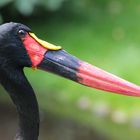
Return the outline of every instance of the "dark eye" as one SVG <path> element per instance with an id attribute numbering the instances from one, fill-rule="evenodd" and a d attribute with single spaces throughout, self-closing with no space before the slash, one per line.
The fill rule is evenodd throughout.
<path id="1" fill-rule="evenodd" d="M 27 32 L 23 30 L 19 30 L 18 33 L 22 39 L 23 38 L 25 37 Z"/>

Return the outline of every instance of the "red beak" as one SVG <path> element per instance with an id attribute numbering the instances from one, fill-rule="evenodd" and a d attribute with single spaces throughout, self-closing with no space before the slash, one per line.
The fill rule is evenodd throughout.
<path id="1" fill-rule="evenodd" d="M 80 65 L 79 70 L 78 77 L 84 77 L 80 79 L 79 78 L 79 83 L 83 84 L 90 87 L 96 88 L 98 89 L 107 91 L 116 93 L 121 94 L 132 96 L 140 96 L 140 87 L 127 81 L 116 76 L 98 68 L 87 63 L 83 62 L 81 62 L 81 67 Z"/>
<path id="2" fill-rule="evenodd" d="M 44 54 L 44 58 L 42 61 L 37 67 L 40 69 L 46 70 L 70 79 L 84 85 L 94 88 L 102 90 L 116 93 L 121 94 L 132 96 L 140 96 L 140 87 L 133 84 L 116 76 L 98 68 L 80 60 L 77 58 L 69 54 L 63 50 L 58 50 L 56 51 L 47 51 L 45 55 Z"/>
<path id="3" fill-rule="evenodd" d="M 77 58 L 69 54 L 58 46 L 55 46 L 39 39 L 32 33 L 29 34 L 31 35 L 27 35 L 24 39 L 23 42 L 31 60 L 33 68 L 34 67 L 36 67 L 40 69 L 46 70 L 72 80 L 81 84 L 94 88 L 102 90 L 131 96 L 140 96 L 140 87 L 116 76 L 89 64 L 80 60 Z"/>

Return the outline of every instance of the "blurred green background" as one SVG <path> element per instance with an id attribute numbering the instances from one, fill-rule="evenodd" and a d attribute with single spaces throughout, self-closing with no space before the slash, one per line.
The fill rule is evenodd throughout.
<path id="1" fill-rule="evenodd" d="M 0 0 L 0 22 L 2 23 L 11 21 L 24 23 L 30 27 L 37 36 L 52 43 L 60 45 L 70 53 L 90 63 L 95 65 L 136 84 L 140 84 L 140 77 L 139 75 L 140 67 L 140 1 L 139 0 Z M 123 96 L 100 91 L 79 85 L 63 78 L 44 72 L 38 70 L 34 71 L 28 68 L 25 68 L 25 72 L 33 87 L 36 93 L 40 107 L 41 113 L 41 127 L 40 140 L 55 140 L 53 139 L 62 140 L 140 140 L 140 98 Z M 9 134 L 10 139 L 14 134 L 12 131 L 16 123 L 13 109 L 12 103 L 7 94 L 0 86 L 0 98 L 1 106 L 0 110 L 1 130 L 0 135 L 1 139 L 7 138 L 7 131 L 13 133 Z M 8 126 L 9 131 L 7 129 Z"/>

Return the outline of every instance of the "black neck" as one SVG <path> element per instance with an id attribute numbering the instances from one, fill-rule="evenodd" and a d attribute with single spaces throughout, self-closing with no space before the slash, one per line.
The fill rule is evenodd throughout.
<path id="1" fill-rule="evenodd" d="M 4 70 L 0 70 L 1 74 L 2 74 L 0 80 L 1 83 L 8 92 L 10 95 L 15 105 L 16 105 L 19 116 L 19 130 L 16 136 L 16 140 L 36 140 L 38 139 L 39 131 L 39 114 L 37 101 L 33 90 L 25 76 L 21 67 L 21 69 L 17 68 L 19 69 L 9 69 L 10 68 Z"/>

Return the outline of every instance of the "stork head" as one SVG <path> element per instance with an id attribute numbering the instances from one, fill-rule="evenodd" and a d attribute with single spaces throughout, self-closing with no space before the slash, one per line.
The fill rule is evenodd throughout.
<path id="1" fill-rule="evenodd" d="M 65 51 L 59 46 L 54 45 L 40 39 L 32 32 L 30 28 L 22 24 L 18 23 L 14 23 L 10 22 L 11 23 L 7 23 L 0 26 L 0 69 L 5 68 L 9 66 L 19 68 L 27 67 L 31 67 L 41 69 L 46 71 L 51 72 L 64 77 L 72 80 L 81 84 L 98 89 L 116 93 L 133 96 L 140 96 L 140 87 L 127 81 L 120 78 L 101 69 L 87 63 L 73 56 Z"/>

